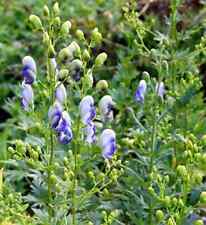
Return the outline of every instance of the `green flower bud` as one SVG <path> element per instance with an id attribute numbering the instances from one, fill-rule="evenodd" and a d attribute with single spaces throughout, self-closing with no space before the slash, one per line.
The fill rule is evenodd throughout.
<path id="1" fill-rule="evenodd" d="M 206 203 L 206 192 L 205 191 L 201 193 L 200 196 L 200 202 L 202 203 Z"/>
<path id="2" fill-rule="evenodd" d="M 44 5 L 43 9 L 43 13 L 45 17 L 49 17 L 50 13 L 49 9 L 47 5 Z"/>
<path id="3" fill-rule="evenodd" d="M 95 178 L 93 171 L 89 171 L 88 174 L 89 177 L 94 180 Z"/>
<path id="4" fill-rule="evenodd" d="M 98 67 L 103 65 L 107 58 L 107 54 L 103 52 L 104 53 L 101 53 L 96 57 L 95 62 L 95 66 Z"/>
<path id="5" fill-rule="evenodd" d="M 60 17 L 55 17 L 53 22 L 54 26 L 59 27 L 61 25 L 61 21 Z"/>
<path id="6" fill-rule="evenodd" d="M 90 54 L 88 50 L 85 49 L 83 52 L 83 60 L 87 62 L 88 62 L 90 58 Z"/>
<path id="7" fill-rule="evenodd" d="M 57 176 L 56 178 L 55 174 L 51 174 L 50 179 L 52 184 L 56 184 L 57 180 Z"/>
<path id="8" fill-rule="evenodd" d="M 29 20 L 29 21 L 34 29 L 38 30 L 42 30 L 43 26 L 42 28 L 42 23 L 39 17 L 35 15 L 30 15 Z"/>
<path id="9" fill-rule="evenodd" d="M 77 38 L 81 41 L 84 41 L 85 39 L 84 34 L 82 30 L 78 29 L 76 32 L 76 34 Z"/>
<path id="10" fill-rule="evenodd" d="M 54 47 L 51 43 L 51 41 L 49 45 L 48 52 L 49 58 L 53 58 L 54 57 L 56 53 Z"/>
<path id="11" fill-rule="evenodd" d="M 179 175 L 183 178 L 187 177 L 188 174 L 187 171 L 186 167 L 183 165 L 178 165 L 177 170 L 178 175 Z"/>
<path id="12" fill-rule="evenodd" d="M 172 203 L 175 207 L 176 206 L 178 201 L 176 197 L 173 197 L 172 199 Z"/>
<path id="13" fill-rule="evenodd" d="M 44 32 L 43 35 L 43 43 L 46 43 L 44 44 L 49 45 L 50 41 L 50 40 L 49 36 L 47 32 Z"/>
<path id="14" fill-rule="evenodd" d="M 59 5 L 57 1 L 53 6 L 53 11 L 56 17 L 57 16 L 61 13 L 60 12 Z"/>
<path id="15" fill-rule="evenodd" d="M 162 210 L 157 210 L 156 213 L 156 217 L 159 224 L 164 218 L 164 214 Z"/>
<path id="16" fill-rule="evenodd" d="M 73 55 L 71 51 L 70 51 L 68 47 L 61 49 L 58 55 L 58 60 L 60 61 L 69 60 L 69 61 L 73 59 Z"/>
<path id="17" fill-rule="evenodd" d="M 175 219 L 169 218 L 167 222 L 167 225 L 176 225 L 176 222 L 173 220 Z"/>
<path id="18" fill-rule="evenodd" d="M 150 74 L 146 71 L 144 71 L 143 74 L 143 79 L 147 82 L 151 81 L 150 80 Z"/>
<path id="19" fill-rule="evenodd" d="M 108 84 L 106 80 L 99 80 L 96 85 L 96 89 L 101 91 L 104 90 L 108 89 Z"/>
<path id="20" fill-rule="evenodd" d="M 68 47 L 72 54 L 76 56 L 79 56 L 81 52 L 81 50 L 78 44 L 74 41 L 68 46 Z"/>
<path id="21" fill-rule="evenodd" d="M 90 221 L 86 224 L 89 225 L 95 225 Z"/>
<path id="22" fill-rule="evenodd" d="M 64 79 L 67 77 L 68 77 L 69 73 L 70 72 L 66 69 L 63 69 L 59 71 L 59 78 Z"/>
<path id="23" fill-rule="evenodd" d="M 171 200 L 169 196 L 165 196 L 164 200 L 163 200 L 166 207 L 170 207 Z"/>
<path id="24" fill-rule="evenodd" d="M 71 22 L 69 21 L 67 21 L 63 23 L 61 27 L 60 33 L 65 36 L 67 36 L 69 34 L 71 27 Z"/>
<path id="25" fill-rule="evenodd" d="M 151 185 L 148 189 L 148 191 L 153 197 L 155 194 L 155 192 L 153 187 Z"/>
<path id="26" fill-rule="evenodd" d="M 81 60 L 77 59 L 75 59 L 75 61 L 74 59 L 70 65 L 70 69 L 71 71 L 82 68 L 83 66 L 83 62 Z"/>
<path id="27" fill-rule="evenodd" d="M 93 87 L 93 78 L 92 71 L 90 68 L 85 75 L 83 79 L 83 82 L 84 90 L 88 90 Z"/>
<path id="28" fill-rule="evenodd" d="M 204 222 L 203 221 L 199 219 L 200 220 L 196 220 L 194 224 L 195 225 L 204 225 Z"/>
<path id="29" fill-rule="evenodd" d="M 13 147 L 9 146 L 8 148 L 8 152 L 12 154 L 14 154 L 15 151 Z"/>
<path id="30" fill-rule="evenodd" d="M 102 36 L 100 32 L 99 32 L 97 28 L 96 28 L 92 31 L 91 42 L 91 47 L 93 47 L 97 45 L 101 44 L 102 40 Z"/>

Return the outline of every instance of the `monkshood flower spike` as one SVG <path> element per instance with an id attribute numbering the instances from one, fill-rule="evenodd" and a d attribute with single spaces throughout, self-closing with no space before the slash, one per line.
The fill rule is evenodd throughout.
<path id="1" fill-rule="evenodd" d="M 163 82 L 160 82 L 156 84 L 156 89 L 155 87 L 157 95 L 163 100 L 165 92 L 165 87 Z"/>
<path id="2" fill-rule="evenodd" d="M 29 85 L 33 84 L 36 78 L 36 64 L 34 60 L 31 56 L 25 56 L 22 61 L 23 64 L 22 75 L 24 79 L 24 82 L 27 84 L 31 84 Z"/>
<path id="3" fill-rule="evenodd" d="M 79 108 L 80 108 L 80 114 L 82 121 L 85 125 L 87 125 L 93 120 L 96 115 L 96 109 L 95 111 L 94 101 L 93 97 L 88 95 L 89 96 L 86 96 L 81 100 Z"/>
<path id="4" fill-rule="evenodd" d="M 111 96 L 109 95 L 107 95 L 102 97 L 99 103 L 99 107 L 101 115 L 101 117 L 103 121 L 104 122 L 108 121 L 112 121 L 113 119 L 113 110 L 115 103 L 113 101 Z"/>
<path id="5" fill-rule="evenodd" d="M 114 131 L 110 129 L 105 129 L 100 136 L 100 146 L 102 149 L 102 156 L 106 159 L 111 159 L 114 154 L 116 151 L 116 136 Z"/>
<path id="6" fill-rule="evenodd" d="M 144 99 L 147 88 L 147 85 L 145 80 L 141 80 L 139 83 L 138 87 L 135 93 L 135 99 L 137 102 L 144 103 Z"/>
<path id="7" fill-rule="evenodd" d="M 23 81 L 22 86 L 22 93 L 21 102 L 21 106 L 22 106 L 24 110 L 28 111 L 29 110 L 29 106 L 33 103 L 33 91 L 31 85 L 27 84 L 26 85 Z"/>

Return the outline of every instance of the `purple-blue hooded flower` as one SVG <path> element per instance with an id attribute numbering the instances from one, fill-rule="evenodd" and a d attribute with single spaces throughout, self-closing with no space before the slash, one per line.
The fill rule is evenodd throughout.
<path id="1" fill-rule="evenodd" d="M 71 127 L 71 119 L 69 115 L 66 111 L 64 111 L 61 116 L 56 127 L 55 126 L 55 130 L 58 132 L 60 132 L 64 131 L 67 127 Z"/>
<path id="2" fill-rule="evenodd" d="M 62 131 L 58 133 L 58 139 L 61 144 L 69 144 L 71 141 L 73 137 L 72 131 L 70 127 L 69 126 L 67 127 Z"/>
<path id="3" fill-rule="evenodd" d="M 105 129 L 100 136 L 100 146 L 102 149 L 102 156 L 106 159 L 111 159 L 114 154 L 116 151 L 116 136 L 114 131 L 110 129 Z"/>
<path id="4" fill-rule="evenodd" d="M 54 129 L 58 126 L 59 122 L 59 119 L 60 121 L 62 115 L 63 109 L 62 105 L 57 101 L 53 104 L 54 105 L 50 107 L 48 114 L 49 119 L 51 123 L 51 127 Z"/>
<path id="5" fill-rule="evenodd" d="M 28 84 L 23 83 L 22 86 L 22 93 L 21 104 L 23 108 L 23 109 L 27 111 L 29 109 L 29 105 L 33 102 L 33 92 L 32 87 Z"/>
<path id="6" fill-rule="evenodd" d="M 96 115 L 96 112 L 94 104 L 94 100 L 92 96 L 86 96 L 81 100 L 80 104 L 79 109 L 80 107 L 80 115 L 83 123 L 86 125 L 92 122 L 92 121 Z"/>
<path id="7" fill-rule="evenodd" d="M 138 87 L 135 93 L 135 99 L 137 102 L 144 103 L 144 99 L 147 88 L 147 85 L 145 80 L 141 80 L 139 83 Z"/>
<path id="8" fill-rule="evenodd" d="M 31 56 L 25 56 L 22 61 L 23 64 L 22 75 L 24 78 L 24 82 L 27 84 L 33 84 L 34 80 L 35 82 L 36 76 L 36 64 L 34 60 Z"/>
<path id="9" fill-rule="evenodd" d="M 160 82 L 156 84 L 156 92 L 159 97 L 163 100 L 165 92 L 165 87 L 163 82 Z"/>
<path id="10" fill-rule="evenodd" d="M 110 95 L 106 95 L 104 96 L 103 96 L 99 102 L 99 107 L 101 115 L 101 117 L 104 122 L 108 121 L 112 121 L 113 119 L 113 108 L 115 104 L 113 101 L 111 96 Z"/>
<path id="11" fill-rule="evenodd" d="M 60 102 L 62 104 L 64 104 L 65 100 L 66 102 L 67 95 L 65 87 L 63 84 L 59 84 L 56 89 L 55 94 L 56 100 Z"/>
<path id="12" fill-rule="evenodd" d="M 95 143 L 96 139 L 96 134 L 95 136 L 96 132 L 96 127 L 94 123 L 92 122 L 91 122 L 88 124 L 87 125 L 84 130 L 85 132 L 86 139 L 85 139 L 87 143 L 91 144 L 94 143 Z"/>

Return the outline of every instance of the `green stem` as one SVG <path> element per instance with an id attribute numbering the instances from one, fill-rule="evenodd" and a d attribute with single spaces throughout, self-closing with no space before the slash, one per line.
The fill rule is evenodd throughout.
<path id="1" fill-rule="evenodd" d="M 51 128 L 50 131 L 50 150 L 49 154 L 50 154 L 49 158 L 48 167 L 48 202 L 49 207 L 48 210 L 49 218 L 49 220 L 50 222 L 53 215 L 53 209 L 51 205 L 52 201 L 52 183 L 51 179 L 52 171 L 52 167 L 54 155 L 54 141 L 53 132 Z M 49 88 L 51 99 L 51 105 L 53 104 L 54 100 L 54 90 L 55 88 L 54 75 L 52 71 L 51 64 L 49 57 L 48 56 L 47 63 L 48 76 L 50 80 L 50 88 Z"/>
<path id="2" fill-rule="evenodd" d="M 78 162 L 77 157 L 80 145 L 79 147 L 79 139 L 80 123 L 80 119 L 78 116 L 77 125 L 76 136 L 75 140 L 74 153 L 74 173 L 72 193 L 72 224 L 74 225 L 78 224 L 76 222 L 76 214 L 77 210 L 76 203 L 76 190 L 77 184 L 78 168 Z"/>

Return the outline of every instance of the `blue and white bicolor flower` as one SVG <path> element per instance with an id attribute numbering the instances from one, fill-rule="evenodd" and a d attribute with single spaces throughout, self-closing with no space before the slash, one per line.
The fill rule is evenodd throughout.
<path id="1" fill-rule="evenodd" d="M 69 112 L 64 111 L 64 113 L 63 111 L 56 127 L 55 126 L 55 130 L 58 132 L 61 132 L 65 130 L 67 127 L 71 127 L 71 119 L 68 113 Z"/>
<path id="2" fill-rule="evenodd" d="M 101 117 L 103 121 L 104 122 L 108 121 L 112 121 L 114 116 L 113 115 L 113 110 L 115 103 L 113 101 L 111 96 L 110 95 L 107 95 L 103 96 L 99 102 L 99 106 Z"/>
<path id="3" fill-rule="evenodd" d="M 86 125 L 92 122 L 92 121 L 96 115 L 96 109 L 95 111 L 94 101 L 93 97 L 88 95 L 89 96 L 86 96 L 81 100 L 79 108 L 80 110 L 80 115 L 83 123 Z"/>
<path id="4" fill-rule="evenodd" d="M 54 129 L 57 133 L 59 142 L 63 144 L 67 144 L 71 141 L 73 136 L 71 126 L 71 119 L 68 113 L 69 112 L 64 111 L 62 106 L 57 100 L 52 107 L 50 107 L 48 114 L 49 119 L 51 124 L 52 129 Z"/>
<path id="5" fill-rule="evenodd" d="M 27 84 L 26 85 L 23 81 L 22 86 L 22 91 L 21 96 L 22 94 L 21 100 L 21 104 L 24 110 L 28 111 L 29 107 L 33 102 L 33 91 L 31 85 Z"/>
<path id="6" fill-rule="evenodd" d="M 51 106 L 48 113 L 48 117 L 50 121 L 51 125 L 51 126 L 54 130 L 58 125 L 59 124 L 59 120 L 60 120 L 62 116 L 63 108 L 61 104 L 57 101 L 52 105 L 54 106 Z"/>
<path id="7" fill-rule="evenodd" d="M 135 93 L 135 99 L 137 102 L 144 103 L 144 98 L 146 93 L 147 87 L 147 85 L 145 80 L 141 80 L 139 83 L 138 87 Z"/>
<path id="8" fill-rule="evenodd" d="M 36 72 L 37 72 L 36 68 L 36 64 L 34 60 L 31 56 L 25 56 L 22 61 L 23 64 L 22 75 L 24 78 L 24 82 L 27 84 L 31 84 L 29 85 L 33 84 L 36 79 Z"/>
<path id="9" fill-rule="evenodd" d="M 162 81 L 156 84 L 156 92 L 159 97 L 163 100 L 165 92 L 165 87 L 163 82 Z"/>
<path id="10" fill-rule="evenodd" d="M 90 144 L 95 143 L 96 139 L 96 127 L 94 123 L 92 122 L 90 122 L 84 129 L 85 134 L 86 138 L 85 139 L 88 144 Z"/>
<path id="11" fill-rule="evenodd" d="M 62 104 L 64 104 L 65 100 L 66 102 L 67 96 L 67 95 L 65 87 L 63 84 L 58 84 L 55 92 L 55 96 L 57 101 L 58 101 Z"/>
<path id="12" fill-rule="evenodd" d="M 72 132 L 71 127 L 67 126 L 64 130 L 58 133 L 58 139 L 61 144 L 69 144 L 71 141 L 73 137 L 73 133 Z"/>
<path id="13" fill-rule="evenodd" d="M 106 159 L 111 159 L 114 154 L 116 151 L 116 137 L 115 132 L 111 129 L 105 129 L 100 136 L 100 146 L 102 149 L 102 156 Z"/>

